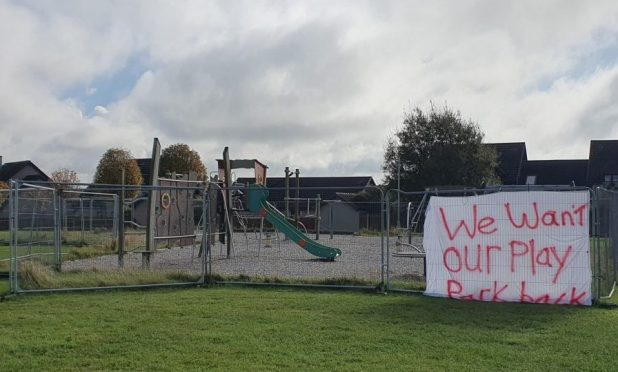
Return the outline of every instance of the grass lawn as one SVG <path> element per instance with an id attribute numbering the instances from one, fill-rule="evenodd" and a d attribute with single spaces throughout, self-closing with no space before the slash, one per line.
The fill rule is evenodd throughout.
<path id="1" fill-rule="evenodd" d="M 0 303 L 0 370 L 7 370 L 253 370 L 500 370 L 616 370 L 617 361 L 618 310 L 597 307 L 589 308 L 537 305 L 475 303 L 405 295 L 381 295 L 354 292 L 253 288 L 214 287 L 202 289 L 101 292 L 19 297 Z"/>

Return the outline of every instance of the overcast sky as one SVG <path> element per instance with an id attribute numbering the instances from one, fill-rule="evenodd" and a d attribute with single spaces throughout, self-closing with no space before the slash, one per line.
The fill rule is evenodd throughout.
<path id="1" fill-rule="evenodd" d="M 530 159 L 587 158 L 590 139 L 618 139 L 618 1 L 600 1 L 296 1 L 6 1 L 0 0 L 0 152 L 5 162 L 31 159 L 48 173 L 62 166 L 77 170 L 83 181 L 90 181 L 102 152 L 111 147 L 126 147 L 137 157 L 150 156 L 153 137 L 159 137 L 163 146 L 183 141 L 199 152 L 210 171 L 226 145 L 233 158 L 257 158 L 270 167 L 270 176 L 283 176 L 283 167 L 301 168 L 301 175 L 372 175 L 380 179 L 385 140 L 400 126 L 404 112 L 414 105 L 426 109 L 430 101 L 451 106 L 479 124 L 489 142 L 526 141 Z"/>

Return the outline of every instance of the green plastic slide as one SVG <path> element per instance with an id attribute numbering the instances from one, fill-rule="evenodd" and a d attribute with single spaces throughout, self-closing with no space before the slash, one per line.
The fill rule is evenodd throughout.
<path id="1" fill-rule="evenodd" d="M 286 235 L 289 239 L 293 241 L 312 255 L 325 259 L 332 260 L 341 255 L 341 250 L 323 245 L 311 239 L 288 222 L 283 214 L 267 202 L 268 191 L 265 187 L 258 185 L 249 185 L 248 203 L 251 213 L 256 213 L 262 216 L 279 231 Z"/>

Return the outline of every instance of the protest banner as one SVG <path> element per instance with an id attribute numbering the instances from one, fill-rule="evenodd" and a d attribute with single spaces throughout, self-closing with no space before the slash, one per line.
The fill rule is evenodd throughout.
<path id="1" fill-rule="evenodd" d="M 589 193 L 585 191 L 563 192 L 532 191 L 528 192 L 502 192 L 488 195 L 464 197 L 431 197 L 426 214 L 423 243 L 426 252 L 427 268 L 427 280 L 426 295 L 446 297 L 464 300 L 525 302 L 552 304 L 591 305 L 591 281 L 589 231 Z"/>

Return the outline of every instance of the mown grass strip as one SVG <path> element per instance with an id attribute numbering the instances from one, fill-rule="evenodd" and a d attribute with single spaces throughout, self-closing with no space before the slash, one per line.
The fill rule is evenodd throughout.
<path id="1" fill-rule="evenodd" d="M 404 295 L 376 295 L 354 292 L 225 287 L 213 287 L 209 289 L 134 291 L 20 297 L 0 304 L 0 362 L 4 370 L 252 370 L 393 370 L 397 371 L 432 370 L 615 370 L 615 336 L 618 330 L 618 311 L 598 308 L 466 302 Z"/>

